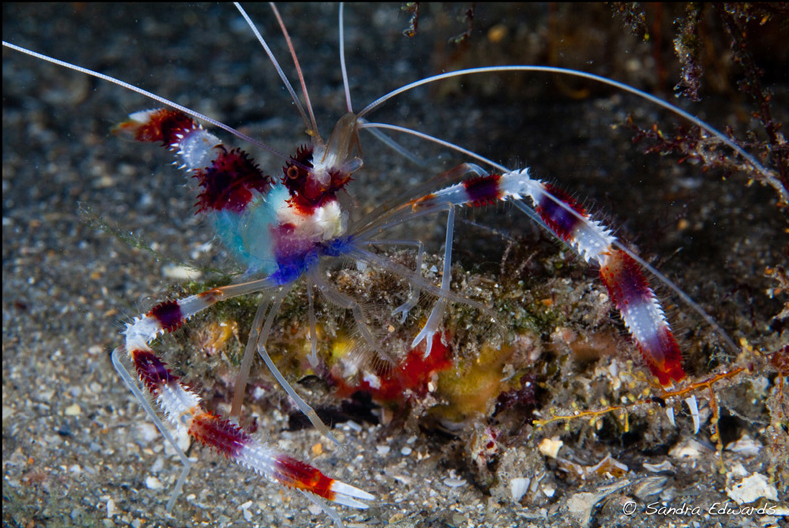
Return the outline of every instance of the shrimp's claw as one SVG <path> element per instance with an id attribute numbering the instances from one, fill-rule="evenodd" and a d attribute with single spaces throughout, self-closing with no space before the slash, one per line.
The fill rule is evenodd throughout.
<path id="1" fill-rule="evenodd" d="M 350 507 L 361 509 L 367 509 L 370 505 L 356 499 L 371 501 L 375 499 L 373 495 L 341 481 L 334 480 L 331 488 L 335 495 L 334 502 Z"/>
<path id="2" fill-rule="evenodd" d="M 369 501 L 376 499 L 373 495 L 343 482 L 330 478 L 314 467 L 301 461 L 285 455 L 279 455 L 276 460 L 274 475 L 277 481 L 286 486 L 300 490 L 306 491 L 325 499 L 342 505 L 359 509 L 367 509 L 369 505 L 360 501 L 364 500 Z"/>

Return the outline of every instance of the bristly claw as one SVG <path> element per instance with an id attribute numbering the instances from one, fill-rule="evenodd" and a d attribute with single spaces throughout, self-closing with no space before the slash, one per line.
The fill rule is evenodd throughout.
<path id="1" fill-rule="evenodd" d="M 365 509 L 370 506 L 360 500 L 375 500 L 374 496 L 355 487 L 328 477 L 316 468 L 286 455 L 279 455 L 276 460 L 273 470 L 273 475 L 276 480 L 285 486 L 306 491 L 325 499 L 347 506 L 359 509 Z"/>

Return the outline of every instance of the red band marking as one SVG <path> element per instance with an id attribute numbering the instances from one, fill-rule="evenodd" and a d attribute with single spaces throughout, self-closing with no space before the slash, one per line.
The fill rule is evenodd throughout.
<path id="1" fill-rule="evenodd" d="M 335 480 L 326 476 L 316 468 L 300 461 L 285 455 L 280 455 L 276 461 L 276 470 L 278 480 L 284 485 L 298 489 L 302 489 L 329 500 L 334 500 L 335 494 L 331 489 L 332 484 Z"/>
<path id="2" fill-rule="evenodd" d="M 642 303 L 651 303 L 654 295 L 638 264 L 628 255 L 619 249 L 611 253 L 600 271 L 601 278 L 608 290 L 614 304 L 625 317 L 630 307 Z M 667 325 L 658 326 L 662 321 L 654 321 L 655 328 L 649 329 L 650 336 L 643 341 L 636 338 L 636 343 L 652 374 L 657 377 L 662 386 L 669 384 L 671 379 L 679 381 L 686 377 L 681 365 L 681 351 L 673 335 Z"/>
<path id="3" fill-rule="evenodd" d="M 462 183 L 468 195 L 469 201 L 469 205 L 476 206 L 483 206 L 493 204 L 497 200 L 501 198 L 501 191 L 499 185 L 500 175 L 496 174 L 489 174 L 491 175 L 472 178 L 463 182 Z"/>
<path id="4" fill-rule="evenodd" d="M 178 137 L 198 128 L 197 124 L 193 119 L 182 112 L 168 109 L 160 109 L 149 112 L 147 122 L 141 123 L 132 119 L 116 125 L 115 131 L 141 142 L 159 142 L 168 147 L 179 141 Z"/>
<path id="5" fill-rule="evenodd" d="M 607 260 L 604 267 L 600 268 L 600 276 L 607 288 L 615 305 L 620 311 L 626 308 L 629 303 L 651 299 L 653 295 L 652 291 L 638 264 L 628 255 L 620 250 L 613 250 Z"/>
<path id="6" fill-rule="evenodd" d="M 404 403 L 407 399 L 415 396 L 421 398 L 427 394 L 429 382 L 433 379 L 433 375 L 449 368 L 453 365 L 451 349 L 442 343 L 442 339 L 451 340 L 445 334 L 437 333 L 433 337 L 431 354 L 425 358 L 424 354 L 426 346 L 424 342 L 412 349 L 401 363 L 379 376 L 377 387 L 372 386 L 368 380 L 361 380 L 351 387 L 341 376 L 334 376 L 337 386 L 337 395 L 341 397 L 349 396 L 358 391 L 363 391 L 370 394 L 374 401 L 384 403 Z"/>
<path id="7" fill-rule="evenodd" d="M 650 342 L 645 344 L 637 343 L 639 349 L 649 368 L 652 373 L 658 380 L 661 385 L 668 385 L 671 379 L 679 381 L 686 377 L 681 365 L 681 351 L 671 331 L 666 326 L 658 331 Z"/>
<path id="8" fill-rule="evenodd" d="M 412 210 L 415 212 L 421 209 L 423 209 L 432 205 L 435 199 L 435 195 L 433 192 L 422 197 L 413 200 L 409 202 L 412 206 Z"/>
<path id="9" fill-rule="evenodd" d="M 134 365 L 139 378 L 144 384 L 150 393 L 156 394 L 161 386 L 166 384 L 178 382 L 179 378 L 171 373 L 166 364 L 153 354 L 152 352 L 143 350 L 133 350 L 131 354 Z"/>
<path id="10" fill-rule="evenodd" d="M 192 418 L 188 432 L 194 439 L 228 457 L 236 457 L 244 446 L 248 445 L 250 438 L 240 427 L 227 420 L 213 414 L 207 412 L 197 415 Z"/>
<path id="11" fill-rule="evenodd" d="M 309 215 L 317 208 L 329 201 L 335 200 L 337 192 L 343 189 L 346 184 L 351 180 L 350 174 L 336 169 L 329 169 L 329 180 L 324 183 L 319 182 L 311 170 L 313 166 L 313 146 L 306 145 L 298 148 L 296 153 L 283 169 L 282 183 L 288 188 L 290 195 L 289 204 L 293 206 L 302 214 Z"/>
<path id="12" fill-rule="evenodd" d="M 253 198 L 253 189 L 265 195 L 271 187 L 271 177 L 265 175 L 241 148 L 228 151 L 221 146 L 217 157 L 211 166 L 197 170 L 194 177 L 198 179 L 201 190 L 197 203 L 198 212 L 212 210 L 220 211 L 225 209 L 238 213 L 242 212 Z"/>
<path id="13" fill-rule="evenodd" d="M 220 288 L 212 288 L 214 289 L 207 290 L 197 295 L 203 301 L 208 304 L 213 304 L 217 302 L 223 298 L 224 294 Z"/>
<path id="14" fill-rule="evenodd" d="M 582 220 L 563 208 L 547 195 L 543 194 L 537 205 L 536 203 L 536 210 L 543 220 L 555 234 L 563 240 L 567 241 L 571 239 L 577 226 Z M 585 209 L 579 204 L 567 193 L 553 185 L 543 184 L 544 190 L 552 196 L 564 203 L 581 216 L 585 216 Z"/>
<path id="15" fill-rule="evenodd" d="M 175 301 L 166 301 L 154 307 L 147 315 L 156 319 L 162 328 L 167 332 L 171 332 L 179 328 L 183 322 L 183 316 L 179 304 Z"/>

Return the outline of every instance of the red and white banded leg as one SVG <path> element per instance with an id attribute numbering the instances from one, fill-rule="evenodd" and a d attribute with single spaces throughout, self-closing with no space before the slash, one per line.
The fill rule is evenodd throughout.
<path id="1" fill-rule="evenodd" d="M 185 432 L 193 439 L 259 474 L 288 487 L 310 493 L 321 498 L 355 508 L 365 509 L 369 505 L 361 501 L 374 500 L 373 496 L 359 489 L 326 476 L 316 468 L 266 446 L 232 422 L 205 409 L 199 396 L 183 383 L 151 349 L 148 344 L 161 333 L 173 331 L 194 314 L 221 300 L 238 295 L 272 287 L 265 279 L 216 289 L 180 300 L 161 303 L 128 325 L 125 334 L 125 345 L 113 351 L 113 363 L 162 433 L 177 451 L 184 465 L 184 470 L 178 480 L 173 495 L 167 505 L 170 511 L 185 479 L 191 463 L 175 441 L 120 360 L 119 354 L 125 351 L 134 367 L 138 379 L 152 396 L 169 423 L 179 432 Z M 335 513 L 328 511 L 332 519 L 339 520 Z"/>
<path id="2" fill-rule="evenodd" d="M 590 217 L 581 205 L 557 188 L 529 177 L 528 169 L 501 174 L 492 174 L 475 177 L 412 201 L 410 205 L 415 212 L 455 205 L 486 205 L 499 200 L 510 200 L 518 208 L 541 224 L 570 246 L 588 263 L 594 263 L 600 267 L 600 276 L 650 370 L 663 386 L 686 377 L 681 365 L 681 352 L 667 321 L 663 310 L 634 255 L 620 244 L 608 228 Z M 530 208 L 520 200 L 528 195 L 535 208 Z"/>

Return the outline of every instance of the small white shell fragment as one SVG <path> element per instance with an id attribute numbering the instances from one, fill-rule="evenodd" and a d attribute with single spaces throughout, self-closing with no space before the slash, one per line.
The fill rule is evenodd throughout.
<path id="1" fill-rule="evenodd" d="M 403 475 L 396 475 L 392 478 L 395 480 L 404 484 L 407 486 L 411 486 L 413 478 Z"/>
<path id="2" fill-rule="evenodd" d="M 619 366 L 617 362 L 613 361 L 608 368 L 610 375 L 610 380 L 612 380 L 612 389 L 615 391 L 621 387 L 622 383 L 619 377 Z"/>
<path id="3" fill-rule="evenodd" d="M 157 458 L 152 466 L 150 466 L 149 471 L 152 473 L 157 473 L 161 471 L 164 467 L 164 459 L 161 457 L 157 457 Z"/>
<path id="4" fill-rule="evenodd" d="M 726 474 L 727 482 L 735 478 L 743 478 L 749 476 L 750 474 L 740 462 L 736 462 Z"/>
<path id="5" fill-rule="evenodd" d="M 390 446 L 382 445 L 384 446 L 377 446 L 376 448 L 377 452 L 380 456 L 384 456 L 388 454 L 391 450 Z"/>
<path id="6" fill-rule="evenodd" d="M 268 391 L 265 388 L 261 387 L 255 387 L 252 396 L 254 400 L 259 400 L 264 398 Z"/>
<path id="7" fill-rule="evenodd" d="M 412 448 L 405 446 L 407 447 L 403 447 L 400 451 L 403 456 L 409 456 L 412 452 L 413 451 Z"/>
<path id="8" fill-rule="evenodd" d="M 348 420 L 344 425 L 344 427 L 358 433 L 362 431 L 362 426 L 352 420 Z"/>
<path id="9" fill-rule="evenodd" d="M 190 266 L 168 264 L 162 267 L 162 273 L 165 278 L 180 280 L 194 280 L 198 279 L 202 276 L 202 272 L 195 268 Z"/>
<path id="10" fill-rule="evenodd" d="M 381 378 L 372 373 L 363 373 L 363 380 L 373 389 L 381 389 Z"/>
<path id="11" fill-rule="evenodd" d="M 164 488 L 161 482 L 157 477 L 153 476 L 148 476 L 145 480 L 145 484 L 146 488 L 154 490 L 159 490 Z"/>
<path id="12" fill-rule="evenodd" d="M 597 502 L 601 499 L 600 495 L 583 491 L 582 493 L 577 493 L 568 499 L 567 504 L 568 513 L 583 527 L 588 527 L 592 512 Z"/>
<path id="13" fill-rule="evenodd" d="M 726 447 L 726 450 L 746 456 L 754 456 L 758 455 L 762 447 L 762 444 L 752 439 L 745 433 L 740 439 Z"/>
<path id="14" fill-rule="evenodd" d="M 676 426 L 675 420 L 674 411 L 673 407 L 668 406 L 670 407 L 666 407 L 665 411 L 667 415 L 672 426 Z"/>
<path id="15" fill-rule="evenodd" d="M 548 483 L 543 486 L 542 487 L 542 492 L 549 498 L 553 497 L 556 491 L 556 487 L 551 483 Z"/>
<path id="16" fill-rule="evenodd" d="M 651 472 L 656 473 L 664 471 L 670 471 L 675 469 L 669 460 L 666 460 L 658 464 L 650 464 L 645 462 L 641 464 L 646 470 Z"/>
<path id="17" fill-rule="evenodd" d="M 107 518 L 112 518 L 117 512 L 118 511 L 114 502 L 112 499 L 109 499 L 106 504 L 106 510 Z"/>
<path id="18" fill-rule="evenodd" d="M 171 433 L 179 448 L 184 452 L 188 451 L 191 444 L 191 438 L 188 433 L 188 429 L 184 428 L 179 428 L 171 432 Z M 163 443 L 165 453 L 169 456 L 176 455 L 176 452 L 168 441 Z"/>
<path id="19" fill-rule="evenodd" d="M 159 432 L 153 424 L 146 422 L 137 424 L 136 432 L 137 430 L 137 439 L 142 445 L 146 445 L 155 440 L 159 438 Z"/>
<path id="20" fill-rule="evenodd" d="M 443 480 L 443 483 L 450 488 L 455 488 L 460 487 L 466 484 L 467 482 L 465 479 L 453 477 L 448 477 Z"/>
<path id="21" fill-rule="evenodd" d="M 79 405 L 75 403 L 64 410 L 64 414 L 67 416 L 77 416 L 81 414 L 81 409 Z"/>
<path id="22" fill-rule="evenodd" d="M 684 400 L 689 408 L 693 420 L 694 426 L 694 434 L 698 433 L 701 425 L 700 420 L 700 415 L 697 402 L 695 395 L 694 395 Z"/>
<path id="23" fill-rule="evenodd" d="M 596 487 L 598 493 L 583 492 L 575 494 L 569 498 L 566 505 L 567 511 L 577 522 L 583 528 L 587 528 L 590 524 L 595 507 L 601 500 L 631 484 L 630 480 L 624 479 L 613 485 Z M 565 524 L 568 524 L 565 520 Z"/>
<path id="24" fill-rule="evenodd" d="M 676 458 L 697 458 L 704 453 L 712 450 L 697 441 L 689 439 L 678 444 L 668 452 L 670 456 Z"/>
<path id="25" fill-rule="evenodd" d="M 664 491 L 666 483 L 668 482 L 668 477 L 648 477 L 635 485 L 633 488 L 633 494 L 645 503 L 647 499 L 652 496 L 657 495 Z"/>
<path id="26" fill-rule="evenodd" d="M 759 473 L 755 473 L 744 479 L 730 489 L 727 488 L 727 495 L 733 500 L 739 504 L 751 503 L 761 498 L 766 498 L 774 501 L 778 499 L 777 488 L 770 484 L 767 477 Z"/>
<path id="27" fill-rule="evenodd" d="M 628 466 L 614 459 L 609 452 L 598 464 L 591 466 L 585 468 L 585 472 L 590 475 L 599 472 L 603 472 L 607 475 L 612 475 L 618 472 L 628 473 L 629 469 Z"/>
<path id="28" fill-rule="evenodd" d="M 538 447 L 539 450 L 542 454 L 551 458 L 556 458 L 560 449 L 563 445 L 563 442 L 557 437 L 550 438 L 546 438 L 541 441 Z"/>
<path id="29" fill-rule="evenodd" d="M 528 490 L 531 479 L 529 478 L 515 478 L 510 481 L 510 489 L 513 502 L 519 502 Z"/>

